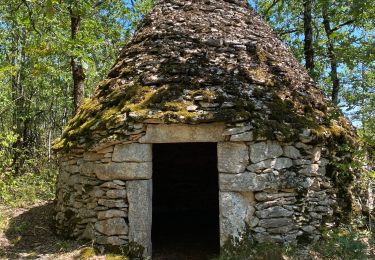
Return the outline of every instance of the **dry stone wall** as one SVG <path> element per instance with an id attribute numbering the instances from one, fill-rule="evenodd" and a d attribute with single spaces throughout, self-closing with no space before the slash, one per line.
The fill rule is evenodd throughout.
<path id="1" fill-rule="evenodd" d="M 328 151 L 323 145 L 311 145 L 315 140 L 310 131 L 304 131 L 296 142 L 286 143 L 255 136 L 250 124 L 239 123 L 234 125 L 214 124 L 190 125 L 149 125 L 144 127 L 145 131 L 136 133 L 137 138 L 130 137 L 134 141 L 120 140 L 95 145 L 90 150 L 76 149 L 61 157 L 61 169 L 57 183 L 56 217 L 58 233 L 69 237 L 93 240 L 99 244 L 126 245 L 129 241 L 133 241 L 144 247 L 146 256 L 151 253 L 152 183 L 152 143 L 165 142 L 167 133 L 174 132 L 175 137 L 171 136 L 170 142 L 188 142 L 205 141 L 195 137 L 193 133 L 199 133 L 207 136 L 208 141 L 218 143 L 219 196 L 220 210 L 220 230 L 222 243 L 232 236 L 239 236 L 249 227 L 256 240 L 292 243 L 300 238 L 318 239 L 320 235 L 319 228 L 331 218 L 335 205 L 335 191 L 326 173 Z"/>

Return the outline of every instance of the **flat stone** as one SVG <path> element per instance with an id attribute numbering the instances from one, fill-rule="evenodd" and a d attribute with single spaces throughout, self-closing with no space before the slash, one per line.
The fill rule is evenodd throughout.
<path id="1" fill-rule="evenodd" d="M 125 203 L 125 201 L 123 200 L 107 199 L 99 199 L 98 202 L 99 205 L 102 205 L 109 208 L 121 208 L 129 206 Z"/>
<path id="2" fill-rule="evenodd" d="M 293 211 L 288 210 L 280 206 L 277 206 L 273 207 L 269 207 L 269 208 L 254 212 L 258 218 L 275 218 L 284 217 L 288 217 L 293 215 Z"/>
<path id="3" fill-rule="evenodd" d="M 293 164 L 297 166 L 300 165 L 307 165 L 312 164 L 312 161 L 311 160 L 301 159 L 295 159 L 294 161 L 293 159 Z"/>
<path id="4" fill-rule="evenodd" d="M 239 238 L 245 230 L 247 224 L 251 225 L 252 220 L 254 217 L 254 213 L 255 209 L 251 204 L 253 203 L 252 196 L 245 196 L 247 195 L 235 192 L 219 192 L 220 220 L 220 242 L 222 246 L 228 238 L 232 236 Z"/>
<path id="5" fill-rule="evenodd" d="M 249 162 L 249 156 L 248 147 L 245 143 L 224 142 L 220 142 L 217 147 L 218 157 L 218 168 L 219 172 L 224 173 L 239 173 L 245 171 L 246 167 Z"/>
<path id="6" fill-rule="evenodd" d="M 96 161 L 102 159 L 104 157 L 103 154 L 98 153 L 94 152 L 85 152 L 83 155 L 83 160 L 86 161 Z"/>
<path id="7" fill-rule="evenodd" d="M 93 187 L 93 189 L 88 192 L 88 195 L 92 197 L 98 198 L 103 196 L 106 193 L 99 187 Z"/>
<path id="8" fill-rule="evenodd" d="M 187 111 L 192 112 L 192 111 L 196 111 L 198 108 L 198 106 L 194 105 L 189 105 L 191 106 L 187 106 Z"/>
<path id="9" fill-rule="evenodd" d="M 97 212 L 97 217 L 99 220 L 111 218 L 122 217 L 127 217 L 127 211 L 123 210 L 119 210 L 111 209 L 110 210 L 102 211 Z"/>
<path id="10" fill-rule="evenodd" d="M 257 174 L 249 172 L 245 172 L 238 174 L 219 174 L 219 185 L 220 191 L 259 191 L 263 190 L 267 188 L 273 189 L 277 188 L 278 184 L 269 174 Z"/>
<path id="11" fill-rule="evenodd" d="M 112 153 L 114 149 L 114 146 L 111 146 L 107 147 L 97 151 L 97 153 L 103 154 Z"/>
<path id="12" fill-rule="evenodd" d="M 254 127 L 250 125 L 245 125 L 243 126 L 232 127 L 225 130 L 223 134 L 226 135 L 236 135 L 242 133 L 243 133 L 252 129 Z"/>
<path id="13" fill-rule="evenodd" d="M 124 219 L 125 218 L 112 218 L 110 219 L 102 220 L 95 223 L 95 229 L 99 232 L 108 236 L 119 235 L 124 235 L 128 234 L 128 227 Z"/>
<path id="14" fill-rule="evenodd" d="M 119 180 L 113 180 L 113 183 L 123 186 L 127 185 L 126 184 L 126 182 Z"/>
<path id="15" fill-rule="evenodd" d="M 284 234 L 291 231 L 292 230 L 296 229 L 296 226 L 292 224 L 292 225 L 278 227 L 272 228 L 267 229 L 267 232 L 271 234 Z"/>
<path id="16" fill-rule="evenodd" d="M 119 185 L 112 181 L 108 181 L 110 182 L 106 182 L 100 185 L 100 187 L 114 189 L 122 189 L 123 187 Z"/>
<path id="17" fill-rule="evenodd" d="M 82 174 L 89 173 L 94 173 L 98 179 L 103 180 L 112 180 L 116 179 L 121 180 L 149 179 L 150 179 L 152 175 L 152 162 L 137 163 L 133 162 L 128 162 L 116 163 L 112 163 L 104 164 L 99 164 L 87 163 L 83 165 L 82 170 Z"/>
<path id="18" fill-rule="evenodd" d="M 129 221 L 129 240 L 137 243 L 145 248 L 144 256 L 151 256 L 151 235 L 152 213 L 152 180 L 138 180 L 136 181 L 127 181 L 126 186 L 128 195 L 129 209 L 128 217 Z"/>
<path id="19" fill-rule="evenodd" d="M 119 144 L 115 145 L 112 157 L 112 161 L 117 162 L 151 162 L 152 160 L 152 148 L 150 144 L 128 143 L 130 144 Z"/>
<path id="20" fill-rule="evenodd" d="M 239 141 L 249 141 L 249 142 L 254 140 L 254 135 L 252 131 L 248 132 L 246 132 L 233 135 L 230 137 L 230 141 L 238 142 Z"/>
<path id="21" fill-rule="evenodd" d="M 283 155 L 290 158 L 295 159 L 301 158 L 301 155 L 299 150 L 293 146 L 286 146 L 284 147 L 283 148 Z"/>
<path id="22" fill-rule="evenodd" d="M 305 165 L 301 170 L 297 171 L 302 174 L 309 175 L 313 175 L 317 174 L 317 173 L 319 169 L 319 165 L 317 164 L 313 164 L 309 165 Z"/>
<path id="23" fill-rule="evenodd" d="M 220 142 L 225 140 L 225 136 L 223 134 L 225 127 L 224 123 L 214 123 L 210 124 L 187 125 L 177 124 L 148 124 L 147 127 L 146 134 L 138 140 L 141 143 L 166 143 L 201 142 Z"/>
<path id="24" fill-rule="evenodd" d="M 294 193 L 284 193 L 286 192 L 275 193 L 259 192 L 255 194 L 255 199 L 258 201 L 271 201 L 279 198 L 288 197 L 294 197 L 298 194 Z"/>
<path id="25" fill-rule="evenodd" d="M 97 237 L 95 242 L 99 244 L 108 245 L 114 245 L 116 246 L 128 244 L 126 240 L 121 238 L 117 236 L 100 236 L 98 237 Z"/>
<path id="26" fill-rule="evenodd" d="M 93 225 L 90 223 L 87 224 L 85 229 L 80 237 L 81 239 L 94 240 L 95 238 L 95 234 L 96 236 L 95 231 Z"/>
<path id="27" fill-rule="evenodd" d="M 115 199 L 118 198 L 126 198 L 126 196 L 127 194 L 125 189 L 111 189 L 106 192 L 106 196 L 109 198 Z"/>
<path id="28" fill-rule="evenodd" d="M 292 224 L 293 222 L 294 221 L 290 218 L 266 218 L 268 219 L 263 219 L 259 220 L 259 221 L 258 225 L 265 228 L 274 228 L 282 226 L 286 226 Z"/>
<path id="29" fill-rule="evenodd" d="M 272 141 L 269 141 L 265 142 L 259 142 L 254 144 L 250 146 L 250 158 L 251 162 L 256 163 L 267 159 L 276 158 L 282 155 L 283 151 L 281 147 L 277 142 Z"/>
<path id="30" fill-rule="evenodd" d="M 322 147 L 314 147 L 314 149 L 312 151 L 311 156 L 311 160 L 314 162 L 318 162 L 320 159 L 322 151 Z"/>
<path id="31" fill-rule="evenodd" d="M 265 160 L 257 163 L 256 164 L 252 164 L 246 168 L 248 170 L 252 172 L 255 172 L 266 169 L 274 169 L 279 170 L 291 167 L 292 165 L 293 167 L 293 162 L 291 159 L 282 157 L 277 158 Z"/>

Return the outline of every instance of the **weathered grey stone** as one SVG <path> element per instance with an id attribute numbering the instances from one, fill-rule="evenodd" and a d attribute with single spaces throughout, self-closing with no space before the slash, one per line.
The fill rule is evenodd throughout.
<path id="1" fill-rule="evenodd" d="M 312 164 L 310 165 L 305 165 L 302 169 L 298 171 L 300 174 L 313 175 L 317 174 L 317 173 L 319 169 L 319 165 L 317 164 Z"/>
<path id="2" fill-rule="evenodd" d="M 95 232 L 94 227 L 92 223 L 88 223 L 86 226 L 86 227 L 81 236 L 81 240 L 82 239 L 94 240 L 95 238 L 95 234 L 96 236 Z"/>
<path id="3" fill-rule="evenodd" d="M 258 225 L 265 228 L 274 228 L 282 226 L 286 226 L 292 224 L 293 222 L 294 221 L 290 218 L 265 218 L 267 219 L 263 219 L 259 220 L 259 221 Z"/>
<path id="4" fill-rule="evenodd" d="M 168 143 L 191 142 L 220 142 L 225 140 L 225 136 L 223 134 L 225 127 L 225 125 L 221 123 L 214 123 L 210 124 L 186 125 L 172 124 L 168 125 L 164 124 L 148 124 L 147 126 L 146 135 L 145 135 L 139 139 L 139 143 Z"/>
<path id="5" fill-rule="evenodd" d="M 111 210 L 101 211 L 97 212 L 97 217 L 99 220 L 111 218 L 122 217 L 126 217 L 127 215 L 127 211 L 123 210 L 109 209 Z"/>
<path id="6" fill-rule="evenodd" d="M 97 153 L 103 154 L 112 153 L 114 148 L 114 146 L 110 146 L 105 148 L 104 148 L 100 150 L 97 150 Z"/>
<path id="7" fill-rule="evenodd" d="M 244 231 L 247 224 L 251 225 L 255 209 L 252 205 L 253 201 L 250 201 L 253 199 L 252 196 L 247 196 L 245 192 L 244 194 L 233 192 L 219 192 L 220 218 L 220 238 L 221 246 L 231 236 L 235 237 L 239 237 Z"/>
<path id="8" fill-rule="evenodd" d="M 102 220 L 95 223 L 95 229 L 99 232 L 108 236 L 119 235 L 124 235 L 128 234 L 128 227 L 124 219 L 122 218 L 109 218 L 111 219 Z"/>
<path id="9" fill-rule="evenodd" d="M 112 157 L 112 161 L 117 162 L 151 162 L 152 160 L 152 148 L 150 144 L 128 143 L 130 144 L 119 144 L 115 145 Z"/>
<path id="10" fill-rule="evenodd" d="M 127 194 L 125 189 L 119 189 L 111 190 L 113 189 L 106 191 L 106 196 L 109 198 L 115 199 L 118 198 L 126 198 L 126 194 Z"/>
<path id="11" fill-rule="evenodd" d="M 279 170 L 291 167 L 292 165 L 293 167 L 293 162 L 291 159 L 287 158 L 280 157 L 278 158 L 265 160 L 251 165 L 247 167 L 247 170 L 254 172 L 260 171 L 268 168 L 273 169 Z"/>
<path id="12" fill-rule="evenodd" d="M 311 156 L 311 160 L 314 162 L 318 162 L 320 159 L 322 151 L 322 147 L 314 147 L 314 149 L 312 151 Z"/>
<path id="13" fill-rule="evenodd" d="M 272 174 L 257 174 L 249 172 L 245 172 L 240 174 L 219 174 L 219 189 L 222 191 L 245 191 L 243 192 L 252 191 L 259 191 L 263 190 L 267 188 L 273 188 L 271 189 L 277 188 L 278 184 L 274 179 Z"/>
<path id="14" fill-rule="evenodd" d="M 150 179 L 152 175 L 152 163 L 150 162 L 139 163 L 131 162 L 124 162 L 120 163 L 97 164 L 89 163 L 84 164 L 81 171 L 83 174 L 88 173 L 94 173 L 98 179 L 103 180 L 112 180 L 116 179 L 123 180 L 148 179 Z"/>
<path id="15" fill-rule="evenodd" d="M 127 244 L 127 241 L 124 239 L 119 238 L 121 237 L 115 236 L 98 236 L 95 242 L 99 244 L 108 245 L 115 245 L 117 246 Z"/>
<path id="16" fill-rule="evenodd" d="M 304 143 L 308 143 L 312 141 L 315 138 L 312 136 L 312 132 L 311 129 L 304 129 L 302 133 L 299 135 L 300 141 Z"/>
<path id="17" fill-rule="evenodd" d="M 243 141 L 253 141 L 254 139 L 254 135 L 252 131 L 248 132 L 246 132 L 233 135 L 230 137 L 230 141 L 236 141 L 234 142 Z"/>
<path id="18" fill-rule="evenodd" d="M 276 158 L 282 155 L 283 151 L 280 145 L 276 142 L 270 141 L 266 141 L 268 142 L 259 142 L 254 144 L 250 146 L 250 158 L 251 162 L 255 163 L 268 159 L 272 158 Z"/>
<path id="19" fill-rule="evenodd" d="M 301 157 L 300 151 L 296 148 L 293 146 L 287 146 L 283 147 L 283 155 L 290 158 L 295 159 L 297 159 Z"/>
<path id="20" fill-rule="evenodd" d="M 266 233 L 256 233 L 254 234 L 256 241 L 261 242 L 269 242 L 278 243 L 282 243 L 284 242 L 283 238 L 279 235 L 277 235 L 271 236 L 270 234 Z"/>
<path id="21" fill-rule="evenodd" d="M 298 194 L 294 193 L 284 193 L 286 192 L 275 193 L 259 192 L 255 194 L 255 199 L 258 201 L 271 201 L 279 198 L 286 197 L 294 197 Z"/>
<path id="22" fill-rule="evenodd" d="M 219 172 L 228 173 L 239 173 L 245 171 L 246 167 L 249 162 L 249 154 L 248 147 L 245 143 L 224 142 L 220 142 L 217 147 L 218 157 L 218 168 Z"/>
<path id="23" fill-rule="evenodd" d="M 119 180 L 113 180 L 113 183 L 123 186 L 126 185 L 126 182 Z"/>
<path id="24" fill-rule="evenodd" d="M 79 173 L 80 171 L 80 167 L 77 165 L 68 165 L 62 168 L 64 169 L 64 170 L 70 173 Z"/>
<path id="25" fill-rule="evenodd" d="M 101 154 L 93 152 L 85 152 L 83 155 L 83 160 L 86 161 L 94 161 L 102 159 L 104 157 L 103 154 Z"/>
<path id="26" fill-rule="evenodd" d="M 317 229 L 313 226 L 309 225 L 308 226 L 304 226 L 303 225 L 302 230 L 308 233 L 312 233 Z"/>
<path id="27" fill-rule="evenodd" d="M 122 189 L 123 187 L 113 182 L 114 181 L 110 181 L 108 182 L 104 182 L 104 183 L 100 185 L 100 187 L 114 189 Z"/>
<path id="28" fill-rule="evenodd" d="M 145 248 L 144 255 L 149 257 L 151 253 L 151 234 L 152 212 L 152 180 L 138 180 L 136 181 L 127 181 L 126 186 L 128 195 L 129 209 L 128 215 L 129 223 L 129 240 L 135 242 L 139 244 Z"/>
<path id="29" fill-rule="evenodd" d="M 293 164 L 297 166 L 302 165 L 307 165 L 312 164 L 311 160 L 301 159 L 295 159 L 294 161 L 293 159 Z"/>
<path id="30" fill-rule="evenodd" d="M 294 225 L 289 225 L 287 226 L 283 226 L 272 228 L 267 229 L 267 232 L 271 234 L 284 234 L 291 231 L 292 230 L 296 228 L 296 226 Z"/>
<path id="31" fill-rule="evenodd" d="M 251 125 L 245 125 L 241 126 L 237 126 L 226 129 L 225 130 L 223 133 L 223 135 L 236 135 L 242 133 L 243 133 L 252 129 L 254 127 Z"/>
<path id="32" fill-rule="evenodd" d="M 288 217 L 293 215 L 293 211 L 288 210 L 280 206 L 273 206 L 275 207 L 271 207 L 258 211 L 255 212 L 255 213 L 258 218 L 273 218 Z"/>
<path id="33" fill-rule="evenodd" d="M 124 200 L 107 199 L 99 199 L 98 202 L 99 205 L 102 205 L 109 208 L 118 208 L 127 207 L 127 205 Z"/>
<path id="34" fill-rule="evenodd" d="M 93 189 L 88 192 L 88 195 L 92 197 L 98 198 L 103 196 L 106 193 L 99 187 L 93 187 Z"/>

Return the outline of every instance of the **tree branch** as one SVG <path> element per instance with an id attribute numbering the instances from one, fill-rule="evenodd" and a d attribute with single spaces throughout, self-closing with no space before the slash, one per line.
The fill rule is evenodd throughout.
<path id="1" fill-rule="evenodd" d="M 37 32 L 40 37 L 41 35 L 41 33 L 36 29 L 35 22 L 33 18 L 33 12 L 26 0 L 22 0 L 22 3 L 26 6 L 28 10 L 28 14 L 29 16 L 30 22 L 35 32 Z"/>
<path id="2" fill-rule="evenodd" d="M 332 28 L 330 32 L 332 33 L 333 32 L 338 30 L 344 26 L 349 25 L 355 22 L 355 20 L 349 20 L 341 24 L 336 26 L 337 27 Z"/>
<path id="3" fill-rule="evenodd" d="M 281 0 L 273 0 L 272 4 L 268 7 L 264 14 L 267 15 L 272 8 L 275 8 L 273 7 L 277 5 L 276 4 Z"/>

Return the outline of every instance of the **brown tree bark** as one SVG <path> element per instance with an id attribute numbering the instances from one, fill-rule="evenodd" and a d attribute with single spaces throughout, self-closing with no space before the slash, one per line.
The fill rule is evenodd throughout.
<path id="1" fill-rule="evenodd" d="M 73 81 L 73 99 L 74 111 L 77 111 L 78 108 L 82 102 L 82 101 L 84 97 L 84 85 L 85 75 L 82 63 L 77 57 L 72 56 L 71 59 L 71 66 Z M 80 26 L 81 20 L 81 16 L 79 15 L 74 14 L 74 13 L 71 7 L 70 9 L 71 27 L 71 39 L 75 41 Z"/>
<path id="2" fill-rule="evenodd" d="M 331 28 L 331 26 L 328 11 L 328 6 L 323 4 L 322 11 L 323 23 L 327 39 L 327 51 L 328 57 L 330 61 L 331 70 L 330 75 L 332 83 L 332 88 L 331 97 L 332 101 L 334 104 L 338 104 L 338 99 L 340 88 L 340 82 L 338 77 L 337 60 L 333 43 L 331 37 L 333 31 Z"/>
<path id="3" fill-rule="evenodd" d="M 314 67 L 315 69 L 314 58 L 313 38 L 312 17 L 312 0 L 304 0 L 303 4 L 304 8 L 303 20 L 304 22 L 304 44 L 305 66 L 306 68 L 309 72 L 310 76 L 314 77 Z"/>

